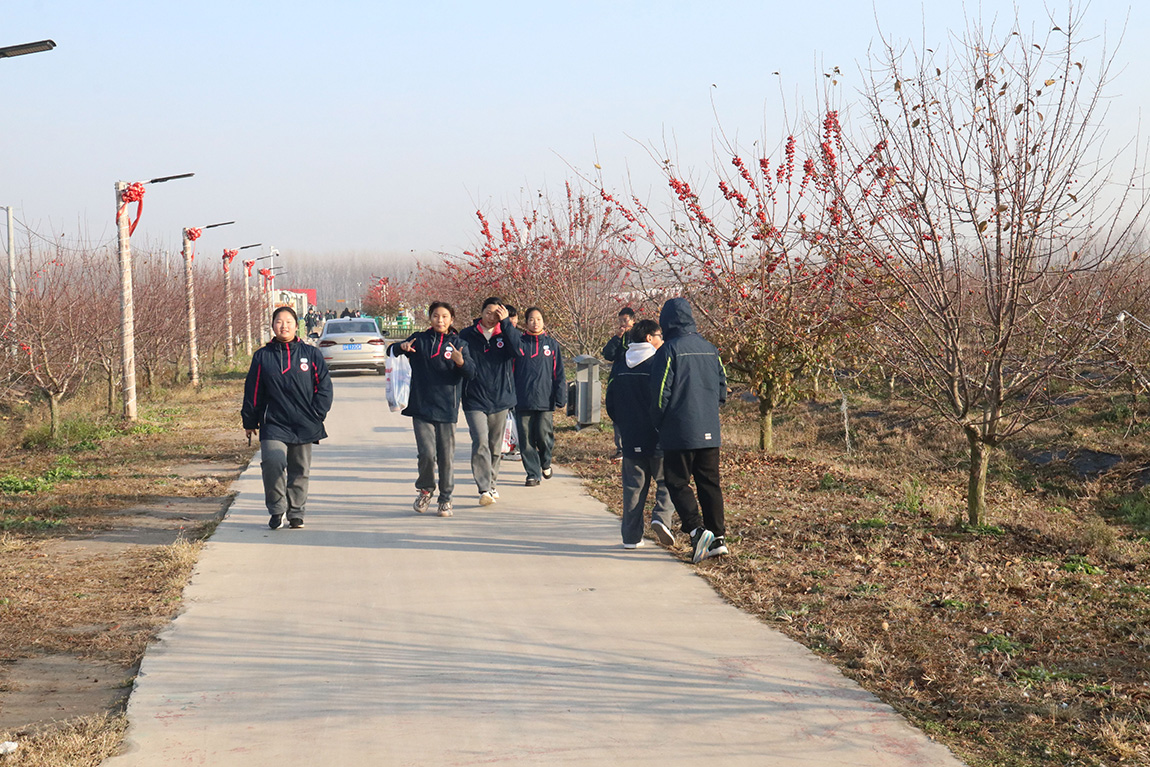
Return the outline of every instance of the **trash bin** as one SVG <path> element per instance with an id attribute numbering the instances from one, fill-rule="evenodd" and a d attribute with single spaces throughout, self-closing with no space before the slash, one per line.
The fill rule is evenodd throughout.
<path id="1" fill-rule="evenodd" d="M 576 430 L 601 423 L 601 402 L 602 396 L 599 370 L 601 363 L 598 358 L 590 355 L 578 355 L 573 360 L 576 366 L 575 381 L 569 386 L 568 414 L 576 418 Z"/>

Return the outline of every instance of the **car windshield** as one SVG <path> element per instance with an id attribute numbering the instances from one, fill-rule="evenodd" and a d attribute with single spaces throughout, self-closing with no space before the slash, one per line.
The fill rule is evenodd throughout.
<path id="1" fill-rule="evenodd" d="M 330 323 L 325 328 L 325 334 L 373 334 L 377 332 L 377 327 L 375 323 L 371 321 L 364 321 L 360 322 L 350 322 Z"/>

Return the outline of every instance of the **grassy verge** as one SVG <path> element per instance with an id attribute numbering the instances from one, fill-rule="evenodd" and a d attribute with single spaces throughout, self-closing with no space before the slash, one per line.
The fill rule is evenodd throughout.
<path id="1" fill-rule="evenodd" d="M 47 425 L 32 422 L 13 429 L 6 449 L 0 452 L 0 662 L 10 671 L 25 659 L 68 658 L 117 670 L 122 704 L 146 646 L 178 611 L 185 586 L 206 537 L 230 499 L 228 486 L 254 452 L 242 439 L 237 417 L 243 379 L 227 374 L 208 378 L 201 389 L 180 388 L 142 394 L 139 421 L 129 424 L 89 406 L 83 397 L 68 403 L 60 438 L 50 440 Z M 19 742 L 18 751 L 0 759 L 6 765 L 95 765 L 117 750 L 126 724 L 119 706 L 107 710 L 102 698 L 92 697 L 91 715 L 60 721 L 50 702 L 0 738 Z"/>
<path id="2" fill-rule="evenodd" d="M 699 570 L 727 600 L 770 623 L 827 659 L 973 765 L 1146 765 L 1150 746 L 1150 534 L 1138 525 L 1141 491 L 1130 491 L 1130 472 L 1082 479 L 1060 465 L 1041 467 L 1008 452 L 998 457 L 991 494 L 991 523 L 975 530 L 960 524 L 964 478 L 961 443 L 881 402 L 865 401 L 855 408 L 872 414 L 853 424 L 855 452 L 846 455 L 838 406 L 796 405 L 781 419 L 776 436 L 784 447 L 774 456 L 755 451 L 752 405 L 734 402 L 725 412 L 723 471 L 730 556 L 700 564 Z M 559 427 L 556 461 L 573 466 L 596 496 L 620 512 L 618 465 L 607 460 L 613 451 L 610 429 L 576 431 Z M 1095 402 L 1034 436 L 1028 451 L 1063 447 L 1070 433 L 1076 445 L 1114 445 L 1120 437 L 1106 424 L 1106 402 Z M 1135 436 L 1120 447 L 1130 465 L 1144 466 L 1146 449 Z"/>

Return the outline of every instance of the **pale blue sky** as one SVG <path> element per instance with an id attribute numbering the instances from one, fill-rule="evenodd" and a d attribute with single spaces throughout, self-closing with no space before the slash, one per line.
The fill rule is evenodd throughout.
<path id="1" fill-rule="evenodd" d="M 240 223 L 202 241 L 209 250 L 260 241 L 290 253 L 459 251 L 474 242 L 476 206 L 495 216 L 545 187 L 558 192 L 574 167 L 590 173 L 597 155 L 608 183 L 621 188 L 628 173 L 639 189 L 661 194 L 657 169 L 640 144 L 674 138 L 680 164 L 704 171 L 711 165 L 716 110 L 725 130 L 747 139 L 782 132 L 779 103 L 815 95 L 823 71 L 839 65 L 845 97 L 862 83 L 857 71 L 880 27 L 890 37 L 944 44 L 947 30 L 962 28 L 964 9 L 958 2 L 737 2 L 423 2 L 159 2 L 155 0 L 27 2 L 0 3 L 0 46 L 52 37 L 56 51 L 0 61 L 0 205 L 14 205 L 17 217 L 42 233 L 87 234 L 96 241 L 113 237 L 113 182 L 192 171 L 197 177 L 149 188 L 137 237 L 177 247 L 180 227 L 234 218 Z M 1129 14 L 1109 128 L 1132 133 L 1146 98 L 1150 9 L 1121 0 L 1096 0 L 1087 7 L 1086 28 L 1115 40 Z M 967 4 L 970 17 L 1012 19 L 1014 3 Z M 1045 31 L 1043 3 L 1021 0 L 1019 16 Z"/>

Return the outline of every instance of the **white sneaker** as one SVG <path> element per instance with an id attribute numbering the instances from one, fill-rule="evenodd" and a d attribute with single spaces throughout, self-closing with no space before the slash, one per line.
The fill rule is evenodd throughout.
<path id="1" fill-rule="evenodd" d="M 480 494 L 479 500 L 480 506 L 488 506 L 494 504 L 496 499 L 495 498 L 491 491 L 485 491 Z"/>
<path id="2" fill-rule="evenodd" d="M 492 498 L 498 500 L 500 497 L 498 490 L 493 486 L 490 491 Z"/>
<path id="3" fill-rule="evenodd" d="M 638 548 L 644 546 L 644 541 L 640 540 L 639 542 L 635 543 L 624 543 L 622 548 L 630 550 Z"/>

